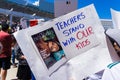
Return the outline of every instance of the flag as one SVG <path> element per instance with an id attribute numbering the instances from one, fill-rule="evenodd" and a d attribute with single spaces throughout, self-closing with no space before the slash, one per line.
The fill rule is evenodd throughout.
<path id="1" fill-rule="evenodd" d="M 29 21 L 29 26 L 32 27 L 41 23 L 42 22 L 44 22 L 44 19 L 34 19 Z"/>

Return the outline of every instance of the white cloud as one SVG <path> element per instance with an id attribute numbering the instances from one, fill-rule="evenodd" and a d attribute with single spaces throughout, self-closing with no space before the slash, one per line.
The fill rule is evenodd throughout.
<path id="1" fill-rule="evenodd" d="M 39 6 L 39 0 L 37 2 L 36 0 L 33 4 L 33 5 L 38 6 Z"/>

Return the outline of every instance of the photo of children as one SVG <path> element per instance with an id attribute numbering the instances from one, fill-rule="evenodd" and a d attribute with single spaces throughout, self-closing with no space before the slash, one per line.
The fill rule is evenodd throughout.
<path id="1" fill-rule="evenodd" d="M 62 59 L 64 57 L 65 57 L 64 51 L 63 50 L 54 31 L 53 28 L 50 28 L 46 30 L 33 35 L 32 34 L 32 38 L 40 54 L 48 69 L 58 61 Z"/>

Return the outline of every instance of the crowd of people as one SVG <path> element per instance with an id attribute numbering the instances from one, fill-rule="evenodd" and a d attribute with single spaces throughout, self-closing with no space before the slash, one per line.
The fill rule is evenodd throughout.
<path id="1" fill-rule="evenodd" d="M 11 67 L 16 68 L 17 68 L 17 72 L 16 76 L 18 80 L 35 80 L 35 78 L 30 68 L 28 63 L 27 62 L 26 58 L 21 50 L 21 49 L 17 43 L 16 39 L 14 37 L 13 33 L 19 30 L 24 29 L 18 20 L 18 22 L 13 22 L 11 26 L 8 20 L 1 20 L 0 23 L 0 43 L 1 43 L 3 48 L 0 48 L 1 50 L 0 56 L 0 60 L 1 76 L 1 80 L 6 80 L 7 72 L 7 70 L 11 68 Z M 63 58 L 64 57 L 65 57 L 64 51 L 63 51 L 61 47 L 57 41 L 56 42 L 54 41 L 45 41 L 45 42 L 40 39 L 39 44 L 39 46 L 37 45 L 35 46 L 39 47 L 40 52 L 41 51 L 42 51 L 47 49 L 48 51 L 47 50 L 46 54 L 41 54 L 41 55 L 43 58 L 45 62 L 47 67 L 49 68 L 51 66 L 56 62 Z M 15 63 L 16 59 L 18 62 L 18 64 Z M 46 56 L 47 52 L 49 54 Z M 52 56 L 50 54 L 51 52 Z M 54 60 L 51 60 L 52 59 Z"/>
<path id="2" fill-rule="evenodd" d="M 17 71 L 17 75 L 16 73 L 17 80 L 35 80 L 34 75 L 33 75 L 31 70 L 27 62 L 26 58 L 22 52 L 13 35 L 13 33 L 17 31 L 22 29 L 22 28 L 19 22 L 13 22 L 11 26 L 10 25 L 8 20 L 5 20 L 1 19 L 0 24 L 0 70 L 1 80 L 6 80 L 8 68 L 9 69 L 11 68 L 11 64 L 14 68 L 18 68 Z M 15 63 L 15 59 L 18 60 L 18 64 Z"/>

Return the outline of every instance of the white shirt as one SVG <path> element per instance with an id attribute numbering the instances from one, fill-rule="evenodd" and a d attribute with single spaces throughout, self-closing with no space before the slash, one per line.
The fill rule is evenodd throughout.
<path id="1" fill-rule="evenodd" d="M 104 71 L 102 78 L 102 80 L 120 80 L 120 62 L 116 62 L 109 64 L 105 70 Z"/>

